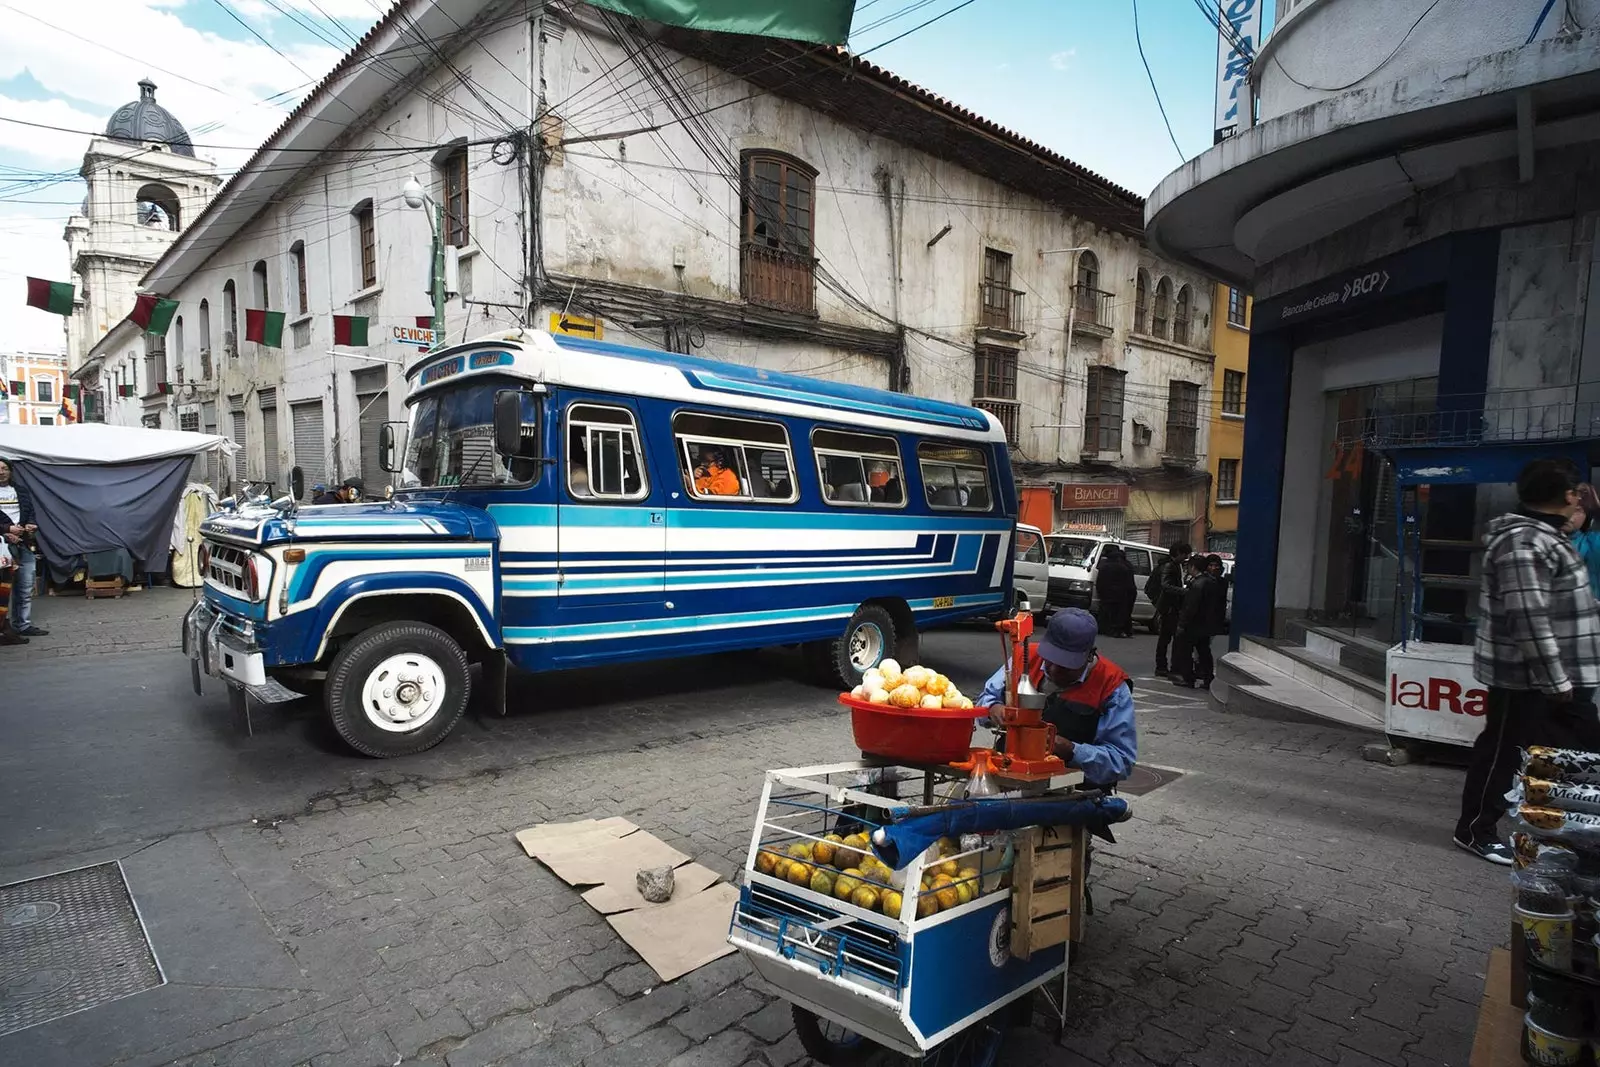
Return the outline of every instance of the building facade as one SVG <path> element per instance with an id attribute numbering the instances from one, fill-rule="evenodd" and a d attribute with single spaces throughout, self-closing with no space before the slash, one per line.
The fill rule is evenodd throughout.
<path id="1" fill-rule="evenodd" d="M 451 342 L 522 323 L 984 406 L 1010 433 L 1032 514 L 1050 528 L 1080 516 L 1142 536 L 1203 534 L 1212 377 L 1213 288 L 1205 273 L 1154 256 L 1143 243 L 1140 198 L 1060 157 L 868 64 L 827 48 L 652 27 L 583 5 L 408 0 L 385 17 L 184 231 L 144 278 L 145 289 L 179 301 L 179 314 L 158 364 L 132 326 L 112 328 L 98 350 L 97 389 L 132 381 L 145 402 L 119 410 L 117 420 L 218 430 L 244 445 L 230 478 L 281 485 L 297 463 L 311 485 L 358 473 L 381 487 L 375 444 L 383 421 L 404 419 L 402 365 L 417 353 L 392 339 L 428 317 L 434 220 L 449 251 L 445 332 Z M 244 338 L 250 309 L 285 313 L 281 347 Z M 370 345 L 357 349 L 333 345 L 332 315 L 367 318 Z M 1067 485 L 1107 489 L 1115 506 L 1081 509 Z M 423 210 L 411 209 L 401 191 L 414 176 L 428 195 Z M 437 52 L 405 48 L 414 32 L 427 32 Z"/>
<path id="2" fill-rule="evenodd" d="M 1213 331 L 1215 362 L 1209 416 L 1211 421 L 1209 467 L 1210 479 L 1210 513 L 1204 543 L 1209 552 L 1236 553 L 1244 441 L 1244 429 L 1248 375 L 1251 299 L 1239 286 L 1216 285 L 1212 319 L 1219 324 Z"/>
<path id="3" fill-rule="evenodd" d="M 0 352 L 0 382 L 4 382 L 6 397 L 0 399 L 0 421 L 15 424 L 42 425 L 60 424 L 70 420 L 62 411 L 63 402 L 67 402 L 67 414 L 74 418 L 78 415 L 77 406 L 68 402 L 69 380 L 67 369 L 67 357 L 61 352 Z"/>
<path id="4" fill-rule="evenodd" d="M 1279 0 L 1279 24 L 1254 60 L 1255 122 L 1163 180 L 1146 205 L 1149 238 L 1163 252 L 1253 292 L 1238 546 L 1250 563 L 1235 583 L 1235 635 L 1276 633 L 1297 617 L 1340 619 L 1391 641 L 1405 630 L 1439 640 L 1463 640 L 1474 608 L 1473 546 L 1486 519 L 1507 504 L 1509 475 L 1528 456 L 1549 452 L 1588 459 L 1600 430 L 1592 409 L 1600 394 L 1600 317 L 1588 308 L 1597 286 L 1594 235 L 1600 212 L 1593 179 L 1600 161 L 1600 1 L 1520 8 L 1475 0 L 1437 7 L 1356 5 L 1353 0 Z M 1397 484 L 1420 448 L 1446 458 Z"/>

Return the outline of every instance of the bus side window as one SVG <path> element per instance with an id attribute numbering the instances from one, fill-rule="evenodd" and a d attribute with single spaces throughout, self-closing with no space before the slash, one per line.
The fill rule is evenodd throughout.
<path id="1" fill-rule="evenodd" d="M 826 503 L 842 506 L 901 507 L 906 502 L 898 446 L 893 438 L 819 428 L 812 433 L 813 451 L 816 455 L 823 498 Z"/>
<path id="2" fill-rule="evenodd" d="M 575 403 L 568 408 L 567 482 L 570 495 L 579 500 L 619 500 L 638 499 L 648 494 L 648 481 L 644 475 L 639 437 L 633 414 L 627 409 L 598 404 Z"/>
<path id="3" fill-rule="evenodd" d="M 923 479 L 928 506 L 937 509 L 980 511 L 991 511 L 992 502 L 987 463 L 983 451 L 971 447 L 929 442 L 924 442 L 918 445 L 918 459 Z"/>
<path id="4" fill-rule="evenodd" d="M 754 501 L 769 503 L 792 503 L 798 498 L 793 460 L 786 429 L 781 423 L 680 411 L 673 420 L 680 472 L 687 492 L 696 499 Z"/>

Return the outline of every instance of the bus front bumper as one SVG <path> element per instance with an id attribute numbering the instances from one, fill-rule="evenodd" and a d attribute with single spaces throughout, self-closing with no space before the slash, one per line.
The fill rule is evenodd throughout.
<path id="1" fill-rule="evenodd" d="M 205 601 L 198 601 L 183 618 L 183 648 L 191 663 L 191 674 L 196 693 L 201 692 L 200 679 L 202 674 L 247 687 L 265 686 L 267 679 L 264 657 L 253 641 L 253 627 L 249 622 L 236 620 L 218 612 Z"/>

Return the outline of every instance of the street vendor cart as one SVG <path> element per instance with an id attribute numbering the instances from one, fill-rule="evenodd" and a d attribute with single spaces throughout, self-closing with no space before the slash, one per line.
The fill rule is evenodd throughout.
<path id="1" fill-rule="evenodd" d="M 1064 1027 L 1070 946 L 1082 937 L 1088 834 L 1128 817 L 1124 800 L 1077 788 L 1079 776 L 1050 753 L 1055 731 L 1040 721 L 1037 703 L 1017 692 L 1031 616 L 1000 623 L 1012 638 L 1004 749 L 971 749 L 974 719 L 986 710 L 891 709 L 842 696 L 851 709 L 861 760 L 767 772 L 728 939 L 793 1007 L 797 1035 L 813 1058 L 832 1067 L 860 1064 L 880 1046 L 945 1067 L 986 1067 L 994 1062 L 1008 1026 L 1027 1017 L 1033 991 L 1044 991 L 1059 1025 Z"/>

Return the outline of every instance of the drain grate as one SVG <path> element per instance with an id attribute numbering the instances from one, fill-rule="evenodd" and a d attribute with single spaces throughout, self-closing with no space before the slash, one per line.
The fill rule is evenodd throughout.
<path id="1" fill-rule="evenodd" d="M 164 980 L 118 863 L 110 862 L 0 887 L 0 1036 L 159 986 Z"/>
<path id="2" fill-rule="evenodd" d="M 1144 796 L 1183 777 L 1183 773 L 1172 769 L 1137 763 L 1128 778 L 1117 785 L 1117 792 L 1137 796 Z"/>

